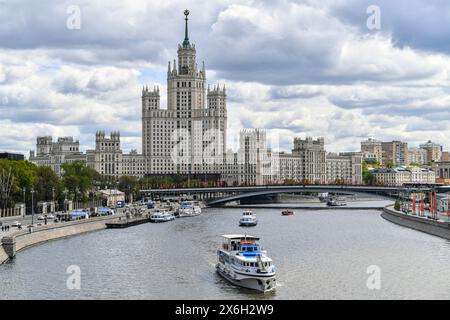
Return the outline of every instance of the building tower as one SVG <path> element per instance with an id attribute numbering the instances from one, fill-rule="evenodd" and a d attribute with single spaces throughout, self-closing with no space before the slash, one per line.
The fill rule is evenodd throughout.
<path id="1" fill-rule="evenodd" d="M 219 172 L 226 148 L 226 128 L 227 124 L 225 87 L 216 86 L 213 90 L 206 91 L 206 75 L 204 62 L 198 67 L 196 59 L 196 46 L 189 41 L 188 22 L 189 10 L 184 10 L 185 24 L 184 40 L 178 45 L 177 60 L 168 63 L 167 76 L 167 109 L 160 109 L 160 92 L 158 87 L 154 87 L 153 91 L 149 91 L 147 87 L 142 88 L 142 112 L 143 154 L 145 158 L 147 174 L 173 174 L 212 173 Z"/>

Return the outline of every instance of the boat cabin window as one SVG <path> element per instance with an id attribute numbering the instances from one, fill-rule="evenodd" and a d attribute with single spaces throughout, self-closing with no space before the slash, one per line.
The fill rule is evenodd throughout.
<path id="1" fill-rule="evenodd" d="M 241 245 L 240 247 L 240 251 L 247 252 L 257 252 L 259 249 L 258 245 Z"/>

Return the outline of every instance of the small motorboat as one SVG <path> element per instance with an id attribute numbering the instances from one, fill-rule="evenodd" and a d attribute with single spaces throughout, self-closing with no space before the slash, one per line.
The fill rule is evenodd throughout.
<path id="1" fill-rule="evenodd" d="M 294 215 L 294 211 L 290 209 L 285 209 L 281 212 L 283 216 L 289 216 Z"/>
<path id="2" fill-rule="evenodd" d="M 159 222 L 165 222 L 170 221 L 175 219 L 175 217 L 173 214 L 173 213 L 156 210 L 155 213 L 154 211 L 150 217 L 150 222 L 158 223 Z"/>
<path id="3" fill-rule="evenodd" d="M 239 221 L 239 225 L 248 227 L 249 226 L 256 226 L 258 221 L 256 215 L 250 210 L 245 210 L 244 209 L 243 214 Z"/>
<path id="4" fill-rule="evenodd" d="M 334 207 L 346 206 L 347 204 L 343 201 L 339 199 L 329 199 L 327 202 L 327 206 Z"/>

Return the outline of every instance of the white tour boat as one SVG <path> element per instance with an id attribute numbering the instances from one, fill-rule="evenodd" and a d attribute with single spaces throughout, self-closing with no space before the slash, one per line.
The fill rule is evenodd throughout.
<path id="1" fill-rule="evenodd" d="M 201 209 L 197 202 L 190 201 L 182 201 L 178 209 L 178 217 L 189 217 L 196 216 L 201 214 Z"/>
<path id="2" fill-rule="evenodd" d="M 239 225 L 242 226 L 256 226 L 258 221 L 255 214 L 250 210 L 245 210 L 244 209 L 243 214 L 239 221 Z"/>
<path id="3" fill-rule="evenodd" d="M 150 217 L 150 221 L 153 222 L 157 223 L 158 222 L 165 222 L 170 221 L 175 219 L 174 215 L 172 213 L 158 210 L 157 210 L 153 212 Z"/>
<path id="4" fill-rule="evenodd" d="M 217 251 L 218 257 L 218 261 L 216 268 L 218 273 L 233 284 L 262 292 L 270 291 L 276 289 L 276 269 L 272 262 L 272 259 L 267 256 L 267 252 L 261 248 L 258 242 L 260 238 L 246 235 L 235 235 L 223 235 L 223 239 L 222 248 Z"/>

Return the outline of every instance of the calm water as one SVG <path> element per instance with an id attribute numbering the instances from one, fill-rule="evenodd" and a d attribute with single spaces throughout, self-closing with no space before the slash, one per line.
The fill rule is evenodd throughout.
<path id="1" fill-rule="evenodd" d="M 51 242 L 28 249 L 18 254 L 13 262 L 0 266 L 0 299 L 7 299 L 196 299 L 426 299 L 450 299 L 450 242 L 394 225 L 381 218 L 379 211 L 302 211 L 291 217 L 281 217 L 279 209 L 254 209 L 259 219 L 259 226 L 246 230 L 249 234 L 261 236 L 263 245 L 278 267 L 278 287 L 275 293 L 263 295 L 235 287 L 224 280 L 215 273 L 216 251 L 221 242 L 220 234 L 245 232 L 237 224 L 242 212 L 238 209 L 205 209 L 200 217 L 179 219 L 172 222 L 160 224 L 146 224 L 122 230 L 105 230 Z M 381 291 L 367 290 L 366 281 L 368 277 L 366 270 L 371 264 L 381 267 Z M 81 269 L 81 290 L 69 290 L 66 286 L 67 277 L 66 270 L 69 265 L 78 265 Z"/>

